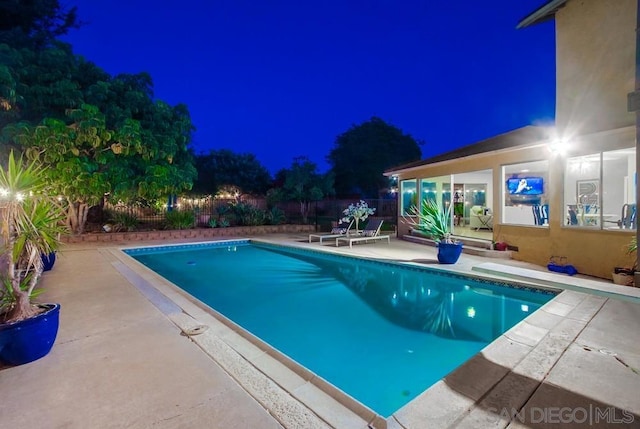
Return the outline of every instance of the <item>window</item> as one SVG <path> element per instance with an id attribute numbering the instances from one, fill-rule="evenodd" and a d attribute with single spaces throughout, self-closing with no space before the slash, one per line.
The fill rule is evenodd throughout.
<path id="1" fill-rule="evenodd" d="M 402 215 L 408 215 L 410 207 L 417 204 L 417 179 L 410 179 L 401 181 L 401 187 L 400 191 L 401 195 L 401 199 Z"/>
<path id="2" fill-rule="evenodd" d="M 620 150 L 610 151 L 567 159 L 565 171 L 565 190 L 564 199 L 566 210 L 566 225 L 570 227 L 578 227 L 600 229 L 636 229 L 636 186 L 637 182 L 635 165 L 636 159 L 636 152 L 635 148 Z"/>
<path id="3" fill-rule="evenodd" d="M 602 189 L 601 202 L 602 226 L 606 229 L 636 229 L 636 188 L 637 184 L 636 163 L 636 148 L 631 148 L 622 150 L 604 152 L 602 158 Z"/>
<path id="4" fill-rule="evenodd" d="M 600 153 L 591 155 L 568 158 L 566 162 L 564 184 L 564 200 L 566 216 L 565 219 L 565 225 L 573 227 L 578 227 L 599 228 L 601 224 L 600 216 L 601 212 L 600 175 L 601 157 Z"/>
<path id="5" fill-rule="evenodd" d="M 503 166 L 502 170 L 503 186 L 503 192 L 502 223 L 509 224 L 539 226 L 548 227 L 549 214 L 548 195 L 548 183 L 549 163 L 545 160 Z"/>

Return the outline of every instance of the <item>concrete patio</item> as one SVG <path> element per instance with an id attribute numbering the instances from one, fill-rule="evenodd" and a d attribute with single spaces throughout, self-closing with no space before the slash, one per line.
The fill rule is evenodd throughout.
<path id="1" fill-rule="evenodd" d="M 259 237 L 263 240 L 354 255 L 428 265 L 478 276 L 506 276 L 518 281 L 568 289 L 492 343 L 479 354 L 387 419 L 376 415 L 305 370 L 293 366 L 283 356 L 225 322 L 162 279 L 133 264 L 117 248 L 132 245 L 124 242 L 67 244 L 52 271 L 45 274 L 43 301 L 62 303 L 60 331 L 52 352 L 45 358 L 23 366 L 0 368 L 0 428 L 332 428 L 472 428 L 640 427 L 640 289 L 614 285 L 609 282 L 550 273 L 542 268 L 514 261 L 494 260 L 463 254 L 458 264 L 446 267 L 435 263 L 435 248 L 396 240 L 336 248 L 330 244 L 307 243 L 307 234 L 284 234 Z"/>

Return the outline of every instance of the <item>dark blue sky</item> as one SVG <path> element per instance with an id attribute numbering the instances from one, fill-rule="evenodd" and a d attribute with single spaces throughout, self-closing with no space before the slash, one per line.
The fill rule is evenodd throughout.
<path id="1" fill-rule="evenodd" d="M 343 0 L 312 2 L 298 1 L 194 0 L 179 2 L 128 0 L 67 0 L 67 6 L 78 6 L 80 19 L 88 24 L 64 38 L 74 46 L 74 50 L 112 74 L 148 72 L 153 76 L 156 97 L 171 104 L 186 103 L 196 129 L 193 145 L 197 152 L 227 148 L 239 153 L 251 152 L 272 172 L 290 165 L 294 157 L 304 155 L 317 163 L 322 172 L 329 168 L 325 159 L 339 134 L 375 115 L 424 142 L 423 158 L 481 140 L 522 126 L 553 119 L 555 90 L 554 28 L 553 21 L 522 30 L 515 29 L 519 20 L 546 2 L 542 0 L 443 1 Z"/>

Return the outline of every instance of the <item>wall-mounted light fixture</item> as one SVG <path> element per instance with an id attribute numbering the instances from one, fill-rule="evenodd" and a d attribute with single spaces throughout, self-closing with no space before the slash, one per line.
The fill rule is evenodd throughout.
<path id="1" fill-rule="evenodd" d="M 570 145 L 567 141 L 560 139 L 554 139 L 549 142 L 548 147 L 549 151 L 554 155 L 563 156 L 569 151 Z"/>

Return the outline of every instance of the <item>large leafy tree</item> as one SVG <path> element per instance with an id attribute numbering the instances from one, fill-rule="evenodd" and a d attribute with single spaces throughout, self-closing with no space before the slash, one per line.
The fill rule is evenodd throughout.
<path id="1" fill-rule="evenodd" d="M 94 106 L 84 105 L 81 110 L 69 112 L 73 123 L 69 125 L 63 121 L 52 118 L 45 118 L 40 125 L 34 126 L 24 122 L 5 128 L 5 136 L 20 145 L 25 151 L 28 157 L 47 167 L 42 170 L 51 186 L 50 191 L 65 198 L 67 209 L 67 223 L 73 232 L 79 233 L 83 232 L 88 209 L 99 202 L 104 195 L 123 189 L 130 189 L 131 172 L 126 170 L 121 163 L 117 162 L 116 157 L 126 157 L 143 151 L 140 136 L 140 124 L 132 121 L 120 130 L 111 130 L 106 128 L 104 118 Z"/>
<path id="2" fill-rule="evenodd" d="M 74 54 L 70 46 L 55 39 L 77 25 L 75 9 L 65 10 L 56 0 L 0 1 L 0 11 L 8 14 L 0 16 L 0 127 L 3 131 L 0 151 L 13 147 L 20 151 L 27 151 L 31 159 L 38 159 L 53 168 L 47 174 L 59 193 L 68 200 L 69 222 L 75 233 L 83 231 L 87 210 L 108 194 L 113 198 L 129 200 L 141 197 L 149 200 L 190 189 L 196 173 L 189 145 L 194 128 L 187 107 L 183 105 L 171 106 L 153 97 L 153 81 L 147 73 L 111 76 L 99 67 Z"/>
<path id="3" fill-rule="evenodd" d="M 88 78 L 86 62 L 72 53 L 71 47 L 67 44 L 58 43 L 48 49 L 34 50 L 26 48 L 17 49 L 6 45 L 0 45 L 0 59 L 2 64 L 1 69 L 7 74 L 4 79 L 0 77 L 0 84 L 4 81 L 3 90 L 5 97 L 13 100 L 12 108 L 0 114 L 0 126 L 20 120 L 37 123 L 46 117 L 64 119 L 66 110 L 70 108 L 78 108 L 83 102 L 84 96 L 79 82 Z M 102 77 L 109 76 L 105 73 Z"/>
<path id="4" fill-rule="evenodd" d="M 198 177 L 194 184 L 193 191 L 200 194 L 208 194 L 215 195 L 222 187 L 229 186 L 236 188 L 243 194 L 264 195 L 271 185 L 272 181 L 270 173 L 257 159 L 254 154 L 247 153 L 243 154 L 238 154 L 227 149 L 211 150 L 208 154 L 201 154 L 196 156 L 196 166 L 198 173 Z"/>
<path id="5" fill-rule="evenodd" d="M 270 190 L 268 195 L 271 200 L 278 200 L 295 201 L 299 203 L 303 223 L 307 223 L 311 202 L 322 200 L 323 198 L 334 194 L 334 181 L 332 173 L 321 174 L 317 170 L 317 165 L 305 157 L 299 157 L 294 159 L 290 168 L 280 170 L 276 175 L 276 181 L 280 186 Z"/>
<path id="6" fill-rule="evenodd" d="M 388 168 L 409 162 L 419 160 L 421 156 L 420 144 L 411 135 L 405 134 L 398 128 L 376 117 L 372 117 L 369 121 L 354 126 L 336 138 L 334 145 L 327 158 L 335 175 L 336 193 L 340 196 L 350 196 L 354 194 L 369 198 L 377 198 L 380 189 L 386 187 L 389 180 L 383 176 L 383 172 Z"/>
<path id="7" fill-rule="evenodd" d="M 116 129 L 107 129 L 104 117 L 95 106 L 83 105 L 80 109 L 69 111 L 70 124 L 57 119 L 47 118 L 35 127 L 25 122 L 5 128 L 5 136 L 21 145 L 30 159 L 35 160 L 47 167 L 43 172 L 51 186 L 51 191 L 63 197 L 66 202 L 68 226 L 75 233 L 83 233 L 89 208 L 98 204 L 105 195 L 115 200 L 131 200 L 137 197 L 152 199 L 189 188 L 195 173 L 193 166 L 187 163 L 181 165 L 172 163 L 174 157 L 184 156 L 179 153 L 166 153 L 144 144 L 141 123 L 130 118 Z"/>

